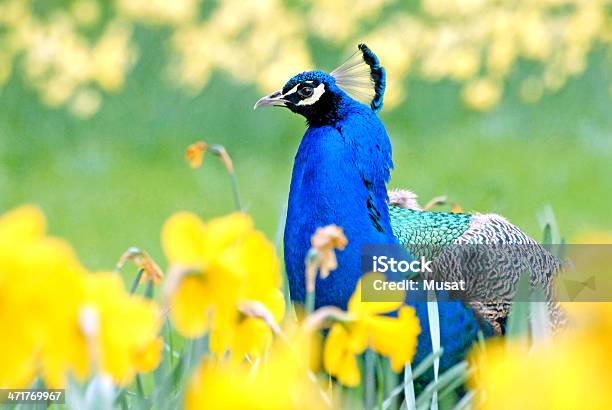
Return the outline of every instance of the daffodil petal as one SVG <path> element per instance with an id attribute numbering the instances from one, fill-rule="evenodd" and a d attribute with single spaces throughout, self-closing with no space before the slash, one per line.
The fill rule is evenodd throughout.
<path id="1" fill-rule="evenodd" d="M 349 301 L 348 307 L 348 311 L 357 316 L 372 315 L 382 313 L 388 313 L 398 309 L 403 305 L 403 297 L 393 301 L 371 302 L 366 302 L 362 301 L 362 286 L 364 282 L 370 283 L 378 279 L 385 280 L 384 274 L 371 272 L 365 275 L 358 283 L 354 292 Z"/>
<path id="2" fill-rule="evenodd" d="M 226 216 L 212 219 L 206 225 L 205 229 L 203 250 L 206 255 L 214 255 L 219 253 L 225 248 L 235 245 L 243 240 L 248 233 L 253 230 L 253 222 L 250 216 L 245 213 L 240 212 L 236 212 Z"/>
<path id="3" fill-rule="evenodd" d="M 337 376 L 339 381 L 344 385 L 350 387 L 358 386 L 361 380 L 359 368 L 357 362 L 355 355 L 347 352 L 344 357 L 343 363 L 339 372 Z"/>
<path id="4" fill-rule="evenodd" d="M 177 264 L 185 266 L 197 266 L 201 264 L 203 260 L 202 256 L 205 248 L 205 228 L 204 224 L 199 217 L 194 214 L 187 212 L 179 212 L 170 217 L 165 223 L 162 229 L 161 240 L 165 255 L 171 264 Z"/>
<path id="5" fill-rule="evenodd" d="M 46 230 L 46 220 L 40 208 L 30 205 L 25 205 L 16 208 L 0 216 L 0 238 L 5 238 L 15 242 L 30 239 L 42 238 Z"/>
<path id="6" fill-rule="evenodd" d="M 171 297 L 170 304 L 170 316 L 174 325 L 180 333 L 187 337 L 195 338 L 201 336 L 207 331 L 209 324 L 209 305 L 207 299 L 210 296 L 208 290 L 200 278 L 195 276 L 183 278 L 176 291 Z"/>
<path id="7" fill-rule="evenodd" d="M 391 361 L 391 365 L 394 371 L 399 372 L 403 368 L 406 363 L 410 362 L 416 351 L 416 345 L 417 337 L 420 332 L 420 325 L 416 316 L 414 309 L 410 307 L 404 307 L 400 309 L 397 318 L 384 316 L 378 316 L 369 318 L 367 324 L 372 348 L 377 352 L 388 357 Z"/>
<path id="8" fill-rule="evenodd" d="M 345 354 L 347 342 L 348 342 L 348 333 L 341 324 L 334 324 L 331 328 L 325 342 L 323 354 L 323 364 L 326 371 L 332 375 L 338 374 L 343 364 L 342 360 Z"/>

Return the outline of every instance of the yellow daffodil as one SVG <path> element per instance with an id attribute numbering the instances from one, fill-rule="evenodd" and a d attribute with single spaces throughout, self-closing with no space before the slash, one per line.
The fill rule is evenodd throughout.
<path id="1" fill-rule="evenodd" d="M 77 313 L 82 287 L 81 276 L 84 272 L 70 246 L 64 241 L 46 236 L 46 223 L 42 212 L 34 206 L 22 206 L 0 217 L 0 322 L 4 324 L 0 328 L 0 386 L 16 388 L 29 386 L 40 367 L 51 385 L 59 385 L 63 379 L 55 376 L 58 369 L 62 375 L 68 369 L 81 376 L 86 370 L 86 358 L 84 350 L 61 342 L 63 334 L 75 334 Z"/>
<path id="2" fill-rule="evenodd" d="M 152 301 L 136 296 L 128 295 L 121 279 L 116 273 L 86 273 L 72 283 L 65 281 L 61 282 L 65 293 L 55 293 L 55 297 L 62 298 L 54 303 L 56 309 L 48 311 L 47 321 L 50 325 L 41 348 L 41 359 L 43 376 L 49 385 L 55 387 L 62 387 L 66 385 L 68 375 L 73 373 L 80 381 L 94 373 L 108 374 L 117 385 L 129 384 L 137 372 L 147 372 L 156 368 L 161 358 L 162 341 L 158 336 L 161 320 L 160 312 Z"/>
<path id="3" fill-rule="evenodd" d="M 115 274 L 90 275 L 83 269 L 69 244 L 59 239 L 46 236 L 45 219 L 39 208 L 24 206 L 16 209 L 0 217 L 0 331 L 0 388 L 28 388 L 39 372 L 47 386 L 55 388 L 65 387 L 69 374 L 82 381 L 95 370 L 109 374 L 117 384 L 129 384 L 135 372 L 152 370 L 159 363 L 161 343 L 157 336 L 160 324 L 159 313 L 151 302 L 128 296 L 119 277 Z"/>
<path id="4" fill-rule="evenodd" d="M 478 409 L 574 409 L 578 408 L 601 409 L 609 409 L 612 402 L 612 382 L 609 376 L 612 371 L 612 356 L 609 351 L 612 340 L 612 303 L 590 303 L 582 302 L 565 304 L 570 317 L 569 328 L 554 335 L 552 340 L 535 340 L 531 348 L 522 343 L 499 341 L 488 342 L 485 349 L 475 349 L 471 356 L 471 361 L 475 372 L 469 383 L 476 393 Z"/>
<path id="5" fill-rule="evenodd" d="M 268 362 L 258 367 L 255 371 L 251 368 L 234 364 L 205 362 L 199 368 L 189 382 L 185 400 L 185 406 L 187 410 L 210 409 L 233 409 L 237 410 L 248 409 L 275 410 L 298 409 L 315 409 L 330 408 L 324 393 L 314 380 L 309 379 L 302 368 L 290 357 L 280 352 L 275 352 Z"/>
<path id="6" fill-rule="evenodd" d="M 171 318 L 178 331 L 187 337 L 198 337 L 210 331 L 210 350 L 220 355 L 231 350 L 239 360 L 246 355 L 257 356 L 271 339 L 270 328 L 255 318 L 248 317 L 239 311 L 240 302 L 259 301 L 272 316 L 275 324 L 281 321 L 284 311 L 284 301 L 280 288 L 281 282 L 279 264 L 272 245 L 261 233 L 255 230 L 251 218 L 243 212 L 212 220 L 206 224 L 193 214 L 183 212 L 174 215 L 165 224 L 162 233 L 162 243 L 170 265 L 171 274 L 166 289 Z"/>
<path id="7" fill-rule="evenodd" d="M 99 371 L 110 376 L 118 385 L 125 385 L 131 382 L 137 372 L 146 372 L 155 369 L 159 363 L 161 355 L 162 342 L 158 335 L 161 324 L 161 315 L 154 302 L 138 296 L 128 294 L 120 277 L 114 273 L 98 273 L 86 275 L 86 296 L 82 307 L 93 311 L 97 318 L 92 318 L 93 334 L 89 336 L 88 342 L 91 348 L 95 349 L 93 360 L 98 360 Z M 81 326 L 89 325 L 81 322 Z"/>
<path id="8" fill-rule="evenodd" d="M 335 323 L 331 328 L 325 344 L 323 356 L 325 369 L 332 375 L 337 377 L 342 384 L 349 386 L 357 386 L 361 380 L 355 356 L 364 352 L 368 347 L 376 352 L 389 358 L 394 371 L 399 372 L 412 358 L 416 350 L 416 340 L 421 329 L 413 307 L 402 306 L 402 302 L 362 302 L 361 297 L 361 281 L 349 301 L 348 310 L 348 320 L 342 323 Z M 397 317 L 385 315 L 397 310 Z"/>
<path id="9" fill-rule="evenodd" d="M 323 357 L 323 361 L 324 367 L 329 374 L 336 377 L 341 384 L 351 387 L 359 385 L 361 378 L 356 356 L 364 351 L 366 346 L 360 346 L 353 341 L 349 332 L 342 324 L 334 324 L 331 329 L 327 337 L 324 348 Z"/>

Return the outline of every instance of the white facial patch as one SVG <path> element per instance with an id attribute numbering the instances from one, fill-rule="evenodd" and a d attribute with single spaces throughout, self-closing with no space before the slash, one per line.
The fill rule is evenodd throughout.
<path id="1" fill-rule="evenodd" d="M 325 91 L 325 88 L 324 83 L 320 83 L 314 90 L 313 95 L 305 99 L 301 100 L 297 103 L 298 107 L 300 105 L 311 105 L 317 102 L 321 96 Z"/>
<path id="2" fill-rule="evenodd" d="M 299 85 L 300 84 L 296 84 L 292 89 L 288 91 L 284 94 L 283 93 L 283 97 L 285 97 L 292 94 L 296 92 Z"/>

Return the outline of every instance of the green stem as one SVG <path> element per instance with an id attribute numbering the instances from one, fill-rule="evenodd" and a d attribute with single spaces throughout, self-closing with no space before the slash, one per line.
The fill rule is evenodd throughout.
<path id="1" fill-rule="evenodd" d="M 145 292 L 145 298 L 149 299 L 153 299 L 154 291 L 154 283 L 152 279 L 149 279 L 147 282 L 147 286 Z"/>
<path id="2" fill-rule="evenodd" d="M 137 390 L 140 397 L 144 399 L 145 397 L 145 395 L 141 377 L 140 374 L 136 374 L 136 378 Z"/>
<path id="3" fill-rule="evenodd" d="M 166 323 L 167 335 L 169 350 L 169 355 L 170 367 L 173 368 L 174 366 L 174 349 L 172 333 L 172 329 L 169 320 L 170 319 L 166 319 Z"/>
<path id="4" fill-rule="evenodd" d="M 306 289 L 305 312 L 306 316 L 310 315 L 315 310 L 315 303 L 316 281 L 320 264 L 320 256 L 318 252 L 315 248 L 310 248 L 305 259 L 305 283 Z"/>
<path id="5" fill-rule="evenodd" d="M 140 269 L 138 272 L 136 277 L 132 285 L 130 292 L 130 294 L 134 294 L 135 293 L 140 282 L 142 276 L 144 272 L 144 269 Z"/>
<path id="6" fill-rule="evenodd" d="M 235 204 L 237 211 L 242 211 L 241 201 L 240 196 L 240 194 L 238 186 L 237 178 L 234 172 L 233 172 L 229 174 L 231 180 L 232 188 Z"/>
<path id="7" fill-rule="evenodd" d="M 307 292 L 306 296 L 305 309 L 306 316 L 310 315 L 314 310 L 315 306 L 315 289 L 312 290 L 314 291 L 311 291 Z"/>
<path id="8" fill-rule="evenodd" d="M 389 382 L 385 376 L 383 358 L 376 353 L 375 362 L 375 373 L 377 382 L 376 401 L 376 407 L 380 409 L 382 408 L 382 403 L 384 399 L 385 390 L 384 390 L 388 382 Z"/>
<path id="9" fill-rule="evenodd" d="M 364 365 L 365 371 L 365 408 L 368 410 L 372 410 L 376 408 L 376 392 L 375 369 L 376 355 L 372 350 L 368 348 L 365 352 L 365 361 Z"/>
<path id="10" fill-rule="evenodd" d="M 399 404 L 397 396 L 394 397 L 392 394 L 394 390 L 399 384 L 399 377 L 393 370 L 389 359 L 381 358 L 384 374 L 384 398 L 391 397 L 390 408 L 395 410 L 399 408 Z"/>

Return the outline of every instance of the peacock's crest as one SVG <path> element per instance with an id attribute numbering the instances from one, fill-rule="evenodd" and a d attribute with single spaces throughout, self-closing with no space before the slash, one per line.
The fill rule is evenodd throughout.
<path id="1" fill-rule="evenodd" d="M 385 69 L 381 66 L 378 57 L 363 43 L 358 45 L 358 50 L 341 65 L 330 73 L 335 79 L 337 85 L 353 98 L 370 106 L 374 111 L 378 111 L 382 108 L 384 95 L 386 84 L 386 74 Z"/>

